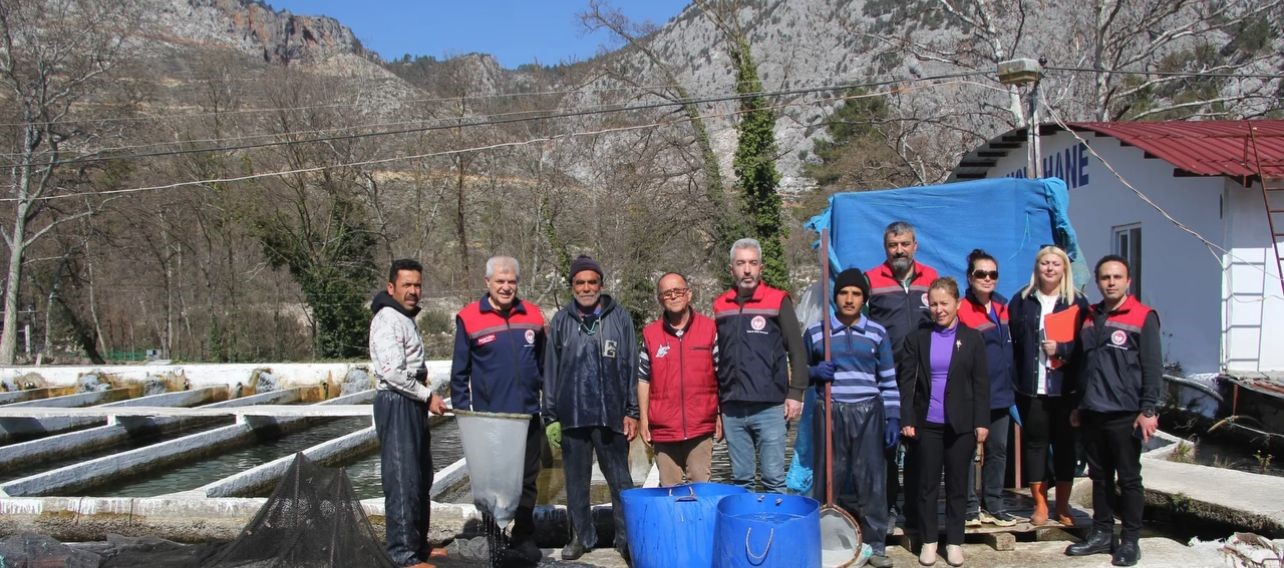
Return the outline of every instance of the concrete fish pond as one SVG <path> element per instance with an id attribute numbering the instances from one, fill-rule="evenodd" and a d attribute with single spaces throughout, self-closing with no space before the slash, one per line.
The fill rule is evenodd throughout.
<path id="1" fill-rule="evenodd" d="M 335 364 L 118 366 L 114 367 L 0 368 L 0 421 L 0 541 L 34 542 L 32 534 L 73 543 L 76 550 L 101 552 L 112 546 L 140 546 L 137 539 L 174 541 L 167 544 L 230 541 L 256 516 L 299 452 L 325 467 L 344 467 L 362 511 L 381 537 L 384 514 L 378 455 L 371 414 L 374 384 L 361 364 Z M 1274 541 L 1245 538 L 1219 543 L 1237 531 L 1251 531 L 1268 538 L 1284 538 L 1284 478 L 1173 460 L 1198 442 L 1166 436 L 1142 457 L 1148 500 L 1144 566 L 1221 566 L 1276 550 Z M 439 566 L 485 565 L 482 515 L 473 504 L 469 468 L 462 451 L 456 419 L 450 414 L 432 422 L 434 469 L 431 539 L 448 544 L 453 555 Z M 1080 537 L 1083 527 L 1033 527 L 1026 524 L 1008 530 L 968 529 L 969 563 L 987 566 L 1094 566 L 1100 564 L 1062 556 L 1065 540 Z M 540 476 L 536 539 L 550 566 L 568 536 L 559 454 L 549 453 Z M 796 566 L 808 541 L 803 532 L 754 528 L 737 534 L 737 549 L 724 551 L 730 564 L 788 552 L 781 565 Z M 636 442 L 630 457 L 631 475 L 641 491 L 658 491 L 658 475 L 643 444 Z M 594 518 L 601 534 L 612 534 L 609 492 L 595 467 L 592 497 Z M 611 548 L 590 552 L 574 565 L 625 566 L 624 561 Z M 655 508 L 638 526 L 659 530 L 679 523 Z M 714 481 L 729 479 L 725 445 L 714 446 Z M 429 361 L 430 380 L 439 388 L 446 380 L 449 361 Z M 897 564 L 912 565 L 915 559 L 891 540 L 887 552 Z M 1008 492 L 1018 515 L 1029 500 L 1021 491 Z M 752 512 L 734 515 L 739 522 L 775 522 Z M 631 528 L 633 547 L 644 547 L 646 528 Z M 709 565 L 718 563 L 711 524 L 707 547 Z M 1086 500 L 1075 505 L 1076 519 L 1089 517 Z M 658 559 L 675 547 L 645 546 Z M 1196 547 L 1186 545 L 1191 536 L 1204 540 Z M 712 504 L 701 518 L 710 519 L 715 512 Z M 634 566 L 649 562 L 635 556 Z"/>

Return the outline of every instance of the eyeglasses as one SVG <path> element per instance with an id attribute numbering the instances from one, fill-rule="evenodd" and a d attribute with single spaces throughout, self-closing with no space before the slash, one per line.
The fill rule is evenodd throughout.
<path id="1" fill-rule="evenodd" d="M 992 271 L 976 270 L 971 273 L 971 276 L 975 279 L 980 280 L 988 278 L 997 281 L 999 277 L 999 272 L 996 270 Z"/>
<path id="2" fill-rule="evenodd" d="M 675 288 L 660 293 L 659 295 L 661 299 L 668 300 L 674 300 L 686 295 L 689 292 L 689 288 Z"/>

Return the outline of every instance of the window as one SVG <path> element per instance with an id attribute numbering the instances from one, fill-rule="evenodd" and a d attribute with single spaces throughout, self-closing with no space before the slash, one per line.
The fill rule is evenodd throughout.
<path id="1" fill-rule="evenodd" d="M 1139 224 L 1123 226 L 1113 228 L 1113 247 L 1114 253 L 1124 257 L 1128 262 L 1131 281 L 1130 292 L 1139 300 L 1141 299 L 1142 279 L 1142 243 L 1141 228 Z"/>

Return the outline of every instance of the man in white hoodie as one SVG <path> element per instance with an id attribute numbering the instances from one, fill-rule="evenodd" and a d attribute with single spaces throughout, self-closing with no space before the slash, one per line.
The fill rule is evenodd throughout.
<path id="1" fill-rule="evenodd" d="M 380 443 L 382 484 L 385 497 L 385 520 L 388 555 L 399 565 L 420 568 L 432 568 L 428 561 L 433 549 L 427 538 L 430 512 L 429 491 L 434 480 L 427 413 L 444 414 L 444 400 L 428 387 L 423 343 L 415 321 L 422 288 L 422 265 L 414 260 L 403 259 L 392 262 L 386 290 L 377 294 L 372 302 L 373 317 L 369 334 L 369 348 L 373 371 L 378 380 L 374 409 L 376 432 Z"/>

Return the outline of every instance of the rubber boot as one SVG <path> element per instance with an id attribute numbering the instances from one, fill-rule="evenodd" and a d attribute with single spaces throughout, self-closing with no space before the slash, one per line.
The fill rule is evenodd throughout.
<path id="1" fill-rule="evenodd" d="M 1074 521 L 1071 514 L 1070 501 L 1072 490 L 1073 482 L 1056 482 L 1055 520 L 1061 524 L 1070 527 L 1074 526 Z"/>
<path id="2" fill-rule="evenodd" d="M 1033 512 L 1030 519 L 1031 523 L 1036 526 L 1046 524 L 1048 520 L 1048 505 L 1047 503 L 1048 489 L 1045 483 L 1041 482 L 1030 483 L 1031 495 L 1035 503 Z"/>

